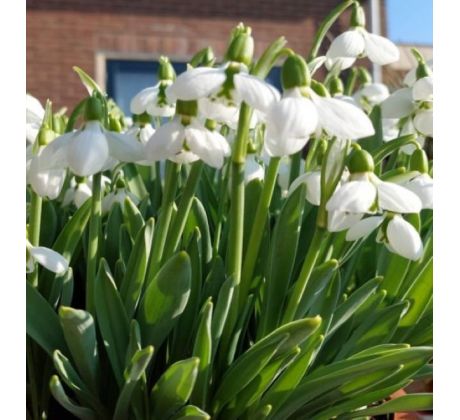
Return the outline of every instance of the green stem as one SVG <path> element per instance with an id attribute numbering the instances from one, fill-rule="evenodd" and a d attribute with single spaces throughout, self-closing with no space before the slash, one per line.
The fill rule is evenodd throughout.
<path id="1" fill-rule="evenodd" d="M 289 180 L 289 185 L 288 183 L 289 187 L 295 179 L 300 175 L 301 160 L 302 158 L 301 154 L 302 152 L 300 151 L 291 156 L 291 162 Z"/>
<path id="2" fill-rule="evenodd" d="M 101 185 L 102 173 L 93 174 L 91 212 L 89 229 L 87 266 L 86 300 L 86 308 L 93 316 L 95 312 L 94 303 L 94 289 L 96 278 L 98 258 L 101 224 L 101 200 L 102 198 Z"/>
<path id="3" fill-rule="evenodd" d="M 263 188 L 258 203 L 253 224 L 250 234 L 242 271 L 241 287 L 239 299 L 240 307 L 245 303 L 248 294 L 254 271 L 265 227 L 267 216 L 272 198 L 280 163 L 280 157 L 273 157 L 270 161 L 264 181 Z"/>
<path id="4" fill-rule="evenodd" d="M 155 231 L 153 241 L 148 270 L 146 279 L 149 281 L 154 277 L 159 270 L 164 251 L 165 245 L 174 205 L 174 200 L 176 192 L 180 169 L 180 165 L 167 160 L 166 169 L 165 182 L 162 205 L 159 213 L 158 220 Z"/>
<path id="5" fill-rule="evenodd" d="M 314 161 L 315 156 L 316 158 L 316 153 L 319 143 L 320 143 L 318 138 L 314 137 L 310 142 L 310 146 L 305 162 L 305 173 L 309 172 L 313 169 Z"/>
<path id="6" fill-rule="evenodd" d="M 220 239 L 221 238 L 224 213 L 228 199 L 229 175 L 231 166 L 228 162 L 225 167 L 224 172 L 220 178 L 219 189 L 222 193 L 221 199 L 219 201 L 217 216 L 217 222 L 214 236 L 213 251 L 213 257 L 219 254 L 219 249 L 221 244 Z"/>
<path id="7" fill-rule="evenodd" d="M 329 13 L 319 27 L 313 42 L 312 48 L 308 56 L 308 61 L 313 60 L 317 56 L 322 43 L 327 33 L 334 23 L 346 9 L 352 5 L 357 0 L 347 0 L 340 4 Z"/>
<path id="8" fill-rule="evenodd" d="M 29 226 L 29 239 L 30 243 L 34 246 L 38 246 L 39 244 L 41 223 L 42 205 L 42 198 L 31 189 L 31 201 L 30 205 Z M 38 269 L 36 263 L 34 270 L 31 274 L 30 279 L 31 284 L 35 287 L 39 286 L 38 285 Z"/>
<path id="9" fill-rule="evenodd" d="M 168 235 L 163 256 L 163 260 L 168 258 L 178 247 L 192 204 L 195 193 L 201 174 L 203 166 L 203 162 L 200 160 L 193 164 L 183 191 L 179 205 Z"/>
<path id="10" fill-rule="evenodd" d="M 297 313 L 298 306 L 302 299 L 304 292 L 321 250 L 321 245 L 327 232 L 324 229 L 317 227 L 315 231 L 311 242 L 298 279 L 295 284 L 293 292 L 289 298 L 287 307 L 284 315 L 282 324 L 284 324 L 295 320 Z"/>

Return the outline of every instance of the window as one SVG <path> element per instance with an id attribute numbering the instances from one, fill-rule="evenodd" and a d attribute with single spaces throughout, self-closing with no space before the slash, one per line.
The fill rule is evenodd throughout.
<path id="1" fill-rule="evenodd" d="M 109 96 L 114 99 L 126 115 L 132 115 L 129 108 L 130 102 L 134 95 L 144 88 L 157 84 L 157 72 L 159 63 L 155 61 L 133 60 L 107 59 L 107 92 Z M 280 67 L 274 67 L 267 78 L 268 82 L 280 89 Z M 173 62 L 176 73 L 179 74 L 186 70 L 186 62 Z"/>

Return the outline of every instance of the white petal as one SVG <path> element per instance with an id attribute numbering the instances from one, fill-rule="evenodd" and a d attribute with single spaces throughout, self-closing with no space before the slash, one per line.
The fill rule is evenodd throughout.
<path id="1" fill-rule="evenodd" d="M 194 100 L 205 97 L 217 92 L 225 81 L 226 77 L 225 70 L 221 68 L 216 69 L 204 67 L 198 67 L 189 70 L 179 75 L 173 84 L 166 89 L 167 96 L 173 101 L 178 99 L 183 100 Z"/>
<path id="2" fill-rule="evenodd" d="M 92 192 L 90 187 L 85 183 L 80 183 L 76 188 L 73 197 L 73 201 L 77 208 L 79 208 L 92 196 Z"/>
<path id="3" fill-rule="evenodd" d="M 367 115 L 360 109 L 355 106 L 340 100 L 332 98 L 324 98 L 316 95 L 312 95 L 312 99 L 316 106 L 318 112 L 320 125 L 330 136 L 334 136 L 340 139 L 348 139 L 355 140 L 373 135 L 375 131 L 371 121 Z"/>
<path id="4" fill-rule="evenodd" d="M 383 139 L 385 142 L 390 141 L 397 138 L 399 133 L 398 124 L 399 119 L 391 119 L 383 118 L 382 121 Z"/>
<path id="5" fill-rule="evenodd" d="M 331 71 L 337 69 L 338 72 L 342 71 L 351 67 L 352 67 L 356 60 L 356 58 L 354 57 L 337 57 L 335 58 L 327 58 L 326 61 L 326 68 Z"/>
<path id="6" fill-rule="evenodd" d="M 420 79 L 415 82 L 412 89 L 413 99 L 417 101 L 433 101 L 433 80 L 432 76 L 428 76 Z"/>
<path id="7" fill-rule="evenodd" d="M 39 100 L 29 94 L 26 94 L 26 123 L 34 123 L 38 125 L 41 125 L 45 112 L 45 111 Z"/>
<path id="8" fill-rule="evenodd" d="M 159 127 L 149 140 L 145 147 L 146 159 L 153 162 L 154 161 L 164 160 L 169 158 L 175 154 L 179 153 L 182 148 L 184 138 L 184 130 L 182 124 L 176 120 L 174 120 Z"/>
<path id="9" fill-rule="evenodd" d="M 422 208 L 427 209 L 433 209 L 433 179 L 427 174 L 423 174 L 416 177 L 410 181 L 404 184 L 404 187 L 410 190 L 416 194 L 420 199 L 422 203 Z"/>
<path id="10" fill-rule="evenodd" d="M 291 159 L 288 157 L 283 157 L 285 158 L 281 158 L 278 173 L 277 182 L 279 186 L 281 189 L 283 195 L 287 193 L 288 192 L 290 177 Z M 266 164 L 268 164 L 268 160 L 267 158 Z"/>
<path id="11" fill-rule="evenodd" d="M 377 184 L 379 208 L 380 207 L 385 210 L 400 213 L 419 213 L 422 207 L 422 203 L 416 194 L 401 186 L 390 182 L 381 182 Z"/>
<path id="12" fill-rule="evenodd" d="M 394 251 L 405 258 L 412 260 L 417 260 L 423 255 L 423 244 L 419 234 L 414 227 L 400 216 L 396 214 L 388 224 L 386 232 L 389 244 Z"/>
<path id="13" fill-rule="evenodd" d="M 67 133 L 60 136 L 55 139 L 45 147 L 41 153 L 40 161 L 40 170 L 53 169 L 64 168 L 68 167 L 68 159 L 69 149 L 74 137 L 75 137 L 78 132 L 70 132 L 72 133 Z"/>
<path id="14" fill-rule="evenodd" d="M 399 60 L 400 53 L 398 48 L 393 42 L 386 38 L 375 34 L 365 32 L 364 36 L 365 44 L 365 48 L 366 54 L 371 61 L 379 65 L 384 65 L 388 64 L 393 63 Z"/>
<path id="15" fill-rule="evenodd" d="M 162 105 L 160 106 L 155 103 L 150 103 L 147 105 L 146 112 L 149 114 L 155 117 L 161 117 L 165 118 L 174 116 L 175 114 L 176 108 L 175 104 Z"/>
<path id="16" fill-rule="evenodd" d="M 143 145 L 131 137 L 127 135 L 114 132 L 106 131 L 105 133 L 107 140 L 109 148 L 109 152 L 111 156 L 121 162 L 135 162 L 142 159 L 144 155 L 144 149 Z"/>
<path id="17" fill-rule="evenodd" d="M 356 30 L 350 30 L 343 33 L 334 39 L 326 54 L 326 58 L 351 57 L 357 57 L 364 52 L 365 44 L 363 36 L 360 31 Z"/>
<path id="18" fill-rule="evenodd" d="M 206 118 L 214 120 L 220 123 L 224 123 L 230 126 L 236 126 L 238 122 L 239 112 L 239 107 L 233 106 L 229 106 L 227 101 L 221 101 L 217 98 L 203 98 L 198 100 L 199 110 Z"/>
<path id="19" fill-rule="evenodd" d="M 47 269 L 57 274 L 62 274 L 67 271 L 68 267 L 68 263 L 66 259 L 58 253 L 48 248 L 44 247 L 32 247 L 29 251 L 34 260 Z"/>
<path id="20" fill-rule="evenodd" d="M 147 109 L 148 104 L 157 102 L 157 100 L 159 89 L 159 85 L 155 85 L 157 86 L 145 88 L 135 95 L 131 101 L 130 105 L 130 109 L 133 114 L 140 114 L 144 113 Z"/>
<path id="21" fill-rule="evenodd" d="M 385 217 L 379 216 L 373 216 L 361 220 L 355 224 L 347 231 L 346 238 L 347 241 L 355 241 L 359 239 L 363 238 L 367 236 L 379 226 L 383 221 Z"/>
<path id="22" fill-rule="evenodd" d="M 182 150 L 177 153 L 173 155 L 171 155 L 168 159 L 176 163 L 182 164 L 186 164 L 196 162 L 194 161 L 200 160 L 200 157 L 192 152 L 188 151 Z"/>
<path id="23" fill-rule="evenodd" d="M 396 91 L 389 96 L 386 100 L 381 103 L 382 117 L 385 118 L 402 118 L 409 115 L 414 111 L 416 106 L 413 101 L 411 88 L 403 88 Z"/>
<path id="24" fill-rule="evenodd" d="M 358 102 L 364 97 L 371 105 L 380 104 L 384 100 L 389 97 L 389 93 L 388 89 L 385 84 L 379 83 L 370 83 L 363 86 L 360 90 L 355 93 L 354 97 Z"/>
<path id="25" fill-rule="evenodd" d="M 404 84 L 408 86 L 413 86 L 416 81 L 416 71 L 417 67 L 414 67 L 407 73 L 403 81 Z M 433 70 L 433 61 L 432 59 L 426 61 L 427 66 L 432 70 Z"/>
<path id="26" fill-rule="evenodd" d="M 280 99 L 280 94 L 275 88 L 257 77 L 244 73 L 239 73 L 234 75 L 235 95 L 238 102 L 243 101 L 252 107 L 266 113 L 272 104 Z"/>
<path id="27" fill-rule="evenodd" d="M 303 183 L 306 185 L 306 197 L 307 201 L 316 206 L 320 206 L 321 188 L 321 171 L 312 171 L 314 172 L 309 172 L 299 176 L 299 177 L 294 180 L 289 188 L 288 195 L 292 193 L 297 187 Z"/>
<path id="28" fill-rule="evenodd" d="M 424 135 L 429 137 L 433 137 L 433 110 L 432 109 L 428 110 L 418 111 L 413 121 L 414 126 L 418 131 Z"/>
<path id="29" fill-rule="evenodd" d="M 31 124 L 26 124 L 26 137 L 27 143 L 33 144 L 35 141 L 38 134 L 39 128 L 40 130 L 40 125 L 33 123 Z"/>
<path id="30" fill-rule="evenodd" d="M 139 130 L 139 139 L 141 143 L 145 145 L 153 134 L 155 133 L 155 129 L 153 128 L 151 124 L 147 124 Z"/>
<path id="31" fill-rule="evenodd" d="M 357 213 L 367 213 L 374 202 L 376 197 L 377 191 L 373 184 L 367 181 L 351 181 L 344 184 L 337 189 L 327 203 L 325 208 L 329 211 L 339 211 Z"/>
<path id="32" fill-rule="evenodd" d="M 191 151 L 209 165 L 216 168 L 221 168 L 224 162 L 224 158 L 230 154 L 230 148 L 224 137 L 217 132 L 213 132 L 203 127 L 199 127 L 198 124 L 192 124 L 185 128 L 185 136 L 189 147 Z"/>
<path id="33" fill-rule="evenodd" d="M 328 212 L 328 225 L 327 229 L 331 232 L 339 232 L 347 229 L 359 222 L 363 215 L 362 213 L 350 213 L 338 211 Z"/>
<path id="34" fill-rule="evenodd" d="M 256 160 L 255 155 L 252 154 L 247 156 L 245 164 L 245 183 L 248 183 L 255 179 L 262 180 L 264 179 L 264 175 L 265 175 L 263 166 Z"/>
<path id="35" fill-rule="evenodd" d="M 307 64 L 311 75 L 313 76 L 314 74 L 327 60 L 326 56 L 320 56 L 315 58 Z"/>
<path id="36" fill-rule="evenodd" d="M 109 148 L 105 134 L 99 122 L 91 121 L 86 123 L 85 128 L 76 133 L 71 142 L 68 148 L 67 160 L 70 168 L 76 175 L 83 176 L 87 176 L 92 175 L 101 171 L 109 157 Z"/>

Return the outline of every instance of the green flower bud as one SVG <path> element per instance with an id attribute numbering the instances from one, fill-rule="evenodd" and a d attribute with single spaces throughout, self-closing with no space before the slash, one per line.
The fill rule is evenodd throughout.
<path id="1" fill-rule="evenodd" d="M 350 26 L 353 27 L 365 27 L 366 22 L 364 9 L 360 6 L 358 2 L 357 2 L 353 4 L 350 22 Z"/>
<path id="2" fill-rule="evenodd" d="M 247 67 L 251 64 L 253 56 L 254 50 L 254 40 L 251 34 L 251 28 L 240 25 L 234 30 L 234 34 L 230 42 L 230 44 L 225 55 L 225 61 L 232 61 L 245 64 Z"/>
<path id="3" fill-rule="evenodd" d="M 64 121 L 64 116 L 56 114 L 54 114 L 53 117 L 53 131 L 54 131 L 59 134 L 63 134 L 65 130 L 66 124 L 65 119 Z"/>
<path id="4" fill-rule="evenodd" d="M 410 169 L 413 171 L 417 171 L 421 173 L 428 173 L 429 169 L 429 165 L 427 156 L 424 150 L 422 149 L 417 149 L 412 153 L 410 161 Z"/>
<path id="5" fill-rule="evenodd" d="M 198 112 L 198 104 L 196 100 L 192 100 L 188 101 L 177 100 L 176 105 L 176 113 L 182 116 L 195 117 L 197 116 Z"/>
<path id="6" fill-rule="evenodd" d="M 86 99 L 85 112 L 84 117 L 86 121 L 91 121 L 95 120 L 100 121 L 103 117 L 104 114 L 103 107 L 101 100 L 97 97 L 96 96 L 92 96 Z"/>
<path id="7" fill-rule="evenodd" d="M 330 81 L 329 86 L 329 90 L 331 94 L 333 96 L 337 94 L 341 95 L 344 91 L 344 86 L 342 81 L 338 76 L 334 76 Z"/>
<path id="8" fill-rule="evenodd" d="M 56 137 L 56 133 L 45 125 L 43 125 L 39 130 L 37 137 L 37 141 L 39 146 L 45 146 L 52 142 Z"/>
<path id="9" fill-rule="evenodd" d="M 124 189 L 126 185 L 125 186 L 125 182 L 122 177 L 119 177 L 116 182 L 115 187 L 115 189 Z"/>
<path id="10" fill-rule="evenodd" d="M 281 70 L 281 78 L 283 89 L 285 90 L 298 87 L 302 87 L 309 86 L 311 82 L 311 77 L 310 72 L 304 58 L 297 54 L 295 54 L 286 58 Z"/>
<path id="11" fill-rule="evenodd" d="M 316 159 L 319 166 L 321 166 L 325 157 L 328 146 L 328 141 L 324 139 L 320 139 L 318 144 L 316 154 Z"/>
<path id="12" fill-rule="evenodd" d="M 117 132 L 121 132 L 122 130 L 122 126 L 120 122 L 119 118 L 109 115 L 109 130 L 112 131 Z"/>
<path id="13" fill-rule="evenodd" d="M 372 156 L 366 150 L 362 149 L 356 149 L 352 151 L 349 159 L 348 168 L 351 173 L 359 173 L 374 172 L 374 162 Z"/>
<path id="14" fill-rule="evenodd" d="M 205 127 L 212 131 L 214 131 L 217 127 L 217 122 L 214 120 L 210 119 L 206 119 L 205 123 Z"/>
<path id="15" fill-rule="evenodd" d="M 426 77 L 432 75 L 432 71 L 431 70 L 427 65 L 424 58 L 420 52 L 415 48 L 412 48 L 411 51 L 418 63 L 416 70 L 416 79 L 418 80 L 424 77 Z"/>
<path id="16" fill-rule="evenodd" d="M 190 65 L 195 68 L 200 66 L 205 67 L 212 67 L 214 64 L 216 59 L 212 48 L 210 47 L 206 47 L 194 55 L 190 61 Z"/>
<path id="17" fill-rule="evenodd" d="M 367 69 L 363 67 L 359 67 L 358 72 L 358 77 L 359 81 L 363 84 L 371 83 L 372 81 L 372 77 Z"/>
<path id="18" fill-rule="evenodd" d="M 159 60 L 158 77 L 159 80 L 169 80 L 174 81 L 176 78 L 176 73 L 168 57 L 164 56 L 161 56 Z"/>
<path id="19" fill-rule="evenodd" d="M 311 87 L 315 93 L 322 97 L 330 97 L 330 95 L 326 87 L 321 83 L 315 80 L 312 80 L 311 83 Z"/>

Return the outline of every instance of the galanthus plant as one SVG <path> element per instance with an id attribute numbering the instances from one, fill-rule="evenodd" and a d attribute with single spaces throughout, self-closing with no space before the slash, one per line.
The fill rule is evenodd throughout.
<path id="1" fill-rule="evenodd" d="M 284 37 L 274 40 L 257 60 L 253 55 L 255 42 L 250 28 L 240 23 L 232 32 L 223 62 L 218 65 L 210 47 L 196 53 L 185 72 L 176 76 L 167 57 L 161 57 L 157 85 L 140 91 L 131 101 L 132 120 L 127 117 L 86 72 L 75 68 L 89 94 L 67 114 L 28 96 L 28 134 L 27 237 L 27 410 L 30 418 L 133 419 L 175 420 L 180 419 L 347 419 L 386 415 L 399 411 L 431 410 L 431 393 L 410 393 L 396 399 L 390 396 L 414 382 L 432 378 L 432 229 L 433 183 L 432 156 L 417 137 L 431 135 L 420 128 L 420 114 L 433 108 L 427 64 L 417 51 L 418 64 L 410 90 L 408 113 L 393 109 L 394 97 L 385 85 L 374 83 L 365 69 L 353 67 L 345 80 L 338 65 L 318 71 L 328 60 L 317 56 L 331 26 L 345 10 L 352 8 L 352 29 L 332 42 L 326 58 L 348 60 L 366 56 L 382 65 L 397 57 L 389 41 L 365 31 L 361 6 L 354 0 L 346 0 L 334 9 L 321 26 L 307 59 L 286 46 Z M 265 80 L 275 63 L 281 63 L 281 93 Z M 391 117 L 396 130 L 384 132 L 382 115 Z M 416 131 L 402 130 L 411 121 Z"/>

